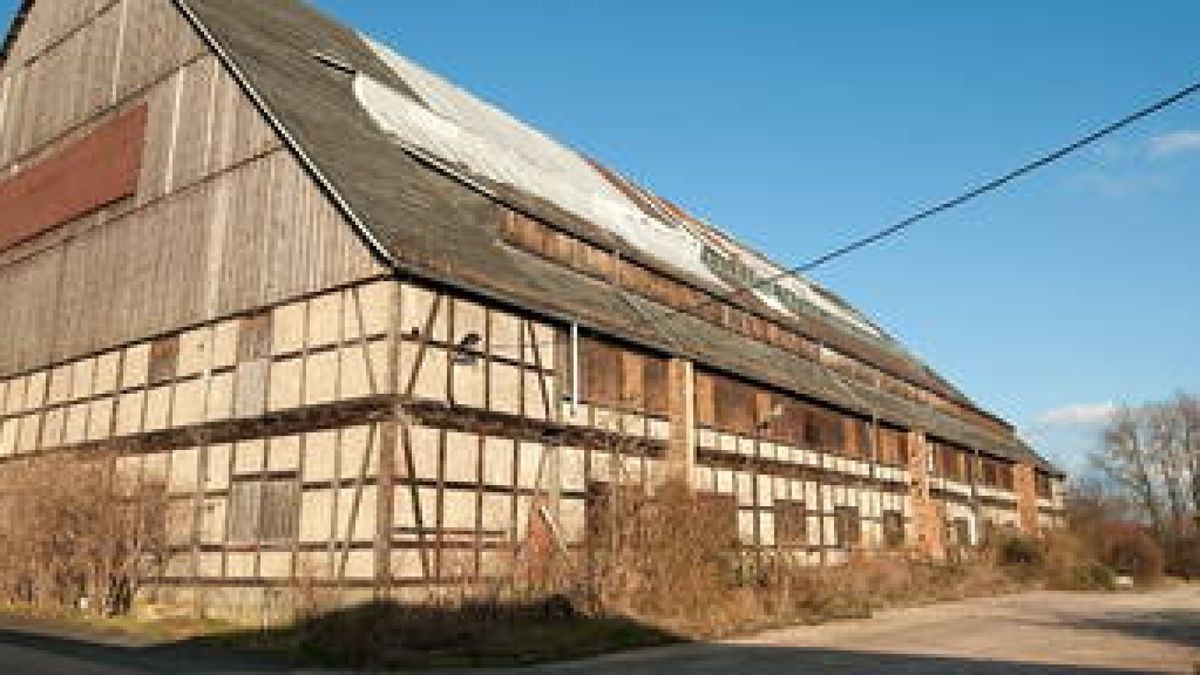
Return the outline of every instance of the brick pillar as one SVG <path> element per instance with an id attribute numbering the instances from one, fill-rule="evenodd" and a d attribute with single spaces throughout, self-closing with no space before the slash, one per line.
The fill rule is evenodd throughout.
<path id="1" fill-rule="evenodd" d="M 1013 466 L 1013 487 L 1017 500 L 1018 522 L 1023 533 L 1030 536 L 1036 536 L 1038 532 L 1038 511 L 1034 468 L 1031 464 L 1020 463 Z"/>
<path id="2" fill-rule="evenodd" d="M 916 431 L 908 433 L 909 459 L 909 494 L 912 505 L 913 530 L 916 538 L 915 547 L 919 553 L 935 559 L 943 559 L 945 555 L 944 533 L 945 529 L 942 509 L 930 493 L 929 458 L 929 449 L 922 432 Z"/>
<path id="3" fill-rule="evenodd" d="M 668 366 L 668 410 L 670 430 L 666 454 L 666 475 L 668 479 L 682 480 L 689 487 L 693 485 L 696 448 L 696 413 L 693 362 L 681 359 L 672 359 Z"/>

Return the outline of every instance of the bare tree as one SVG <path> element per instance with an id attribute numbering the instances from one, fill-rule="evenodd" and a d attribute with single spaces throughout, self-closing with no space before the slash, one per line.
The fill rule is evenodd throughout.
<path id="1" fill-rule="evenodd" d="M 1186 469 L 1190 486 L 1190 493 L 1193 524 L 1194 529 L 1200 530 L 1200 398 L 1193 395 L 1178 394 L 1175 404 L 1183 421 L 1182 428 L 1182 444 Z"/>
<path id="2" fill-rule="evenodd" d="M 1183 421 L 1178 409 L 1173 402 L 1147 405 L 1144 410 L 1148 445 L 1147 452 L 1153 475 L 1161 490 L 1163 501 L 1162 510 L 1166 519 L 1164 534 L 1171 539 L 1177 539 L 1183 535 L 1189 508 L 1186 486 L 1186 459 L 1183 450 Z"/>
<path id="3" fill-rule="evenodd" d="M 48 606 L 74 606 L 86 597 L 90 611 L 111 615 L 127 612 L 145 581 L 157 572 L 165 555 L 167 498 L 162 478 L 118 471 L 114 464 L 102 458 L 79 458 L 66 455 L 32 456 L 6 466 L 0 474 L 0 601 Z"/>
<path id="4" fill-rule="evenodd" d="M 1149 449 L 1151 444 L 1147 432 L 1150 427 L 1146 422 L 1148 418 L 1145 410 L 1122 407 L 1116 413 L 1102 435 L 1101 448 L 1091 456 L 1092 465 L 1116 485 L 1130 494 L 1155 533 L 1160 534 L 1166 531 L 1159 486 L 1155 480 L 1153 464 Z"/>

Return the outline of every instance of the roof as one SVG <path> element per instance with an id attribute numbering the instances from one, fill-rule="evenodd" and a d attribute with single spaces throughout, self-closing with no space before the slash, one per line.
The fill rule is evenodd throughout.
<path id="1" fill-rule="evenodd" d="M 0 46 L 0 65 L 3 65 L 7 60 L 15 43 L 16 38 L 19 34 L 27 19 L 29 11 L 33 4 L 34 0 L 23 0 L 14 15 L 12 23 L 3 43 Z"/>
<path id="2" fill-rule="evenodd" d="M 510 208 L 737 303 L 749 311 L 781 321 L 816 340 L 973 408 L 973 404 L 845 301 L 804 279 L 753 297 L 703 263 L 707 248 L 732 257 L 761 277 L 771 275 L 780 268 L 701 220 L 467 94 L 400 56 L 296 0 L 172 0 L 236 76 L 252 99 L 374 252 L 397 271 L 555 317 L 797 394 L 900 424 L 918 423 L 929 433 L 970 447 L 1051 468 L 1016 437 L 987 430 L 926 406 L 842 378 L 808 360 L 628 293 L 507 245 L 499 238 L 499 225 Z"/>
<path id="3" fill-rule="evenodd" d="M 670 272 L 682 280 L 723 294 L 729 292 L 691 266 L 653 258 L 610 223 L 597 223 L 594 214 L 568 197 L 535 182 L 547 173 L 544 163 L 557 161 L 550 171 L 583 172 L 581 165 L 557 153 L 554 142 L 470 97 L 305 4 L 291 0 L 176 0 L 234 71 L 346 213 L 375 252 L 400 271 L 582 325 L 788 391 L 901 424 L 918 421 L 928 433 L 974 448 L 1053 469 L 1017 437 L 992 432 L 934 409 L 836 376 L 799 356 L 738 335 L 700 319 L 631 295 L 503 243 L 497 230 L 507 208 L 515 209 L 583 238 L 612 247 L 628 257 Z M 864 354 L 939 391 L 941 381 L 916 361 L 904 358 L 896 347 L 856 332 L 816 310 L 792 320 L 801 331 L 858 356 Z M 513 158 L 514 146 L 525 142 L 546 148 L 530 156 Z M 480 148 L 503 151 L 512 164 L 500 166 Z M 459 129 L 436 130 L 438 121 L 453 123 Z M 597 199 L 612 199 L 612 193 L 601 192 Z M 446 146 L 457 133 L 460 143 Z"/>

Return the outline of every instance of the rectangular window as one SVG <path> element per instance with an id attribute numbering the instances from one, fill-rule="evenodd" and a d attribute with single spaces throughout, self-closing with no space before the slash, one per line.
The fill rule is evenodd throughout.
<path id="1" fill-rule="evenodd" d="M 741 382 L 723 377 L 715 377 L 714 382 L 714 400 L 717 427 L 724 430 L 744 434 L 751 434 L 755 432 L 757 424 L 755 411 L 756 405 L 755 393 L 753 388 Z"/>
<path id="2" fill-rule="evenodd" d="M 861 523 L 858 507 L 836 507 L 835 512 L 835 523 L 836 545 L 840 548 L 846 549 L 856 546 L 861 543 Z"/>
<path id="3" fill-rule="evenodd" d="M 884 464 L 892 466 L 903 466 L 908 462 L 907 450 L 907 437 L 905 432 L 889 428 L 880 428 L 878 433 L 879 461 Z"/>
<path id="4" fill-rule="evenodd" d="M 890 548 L 898 548 L 904 545 L 905 541 L 905 534 L 903 516 L 900 511 L 884 511 L 882 521 L 884 541 L 886 546 Z"/>
<path id="5" fill-rule="evenodd" d="M 271 352 L 272 328 L 271 314 L 267 311 L 243 317 L 239 325 L 237 359 L 239 363 L 246 363 L 269 357 Z"/>
<path id="6" fill-rule="evenodd" d="M 950 524 L 951 540 L 952 545 L 960 547 L 966 547 L 971 545 L 970 538 L 970 528 L 968 520 L 960 517 L 952 520 Z"/>
<path id="7" fill-rule="evenodd" d="M 818 412 L 810 409 L 805 416 L 803 438 L 804 444 L 810 448 L 815 449 L 821 449 L 824 444 L 824 428 L 821 422 Z"/>
<path id="8" fill-rule="evenodd" d="M 669 385 L 668 370 L 668 361 L 662 358 L 651 356 L 645 358 L 645 388 L 646 408 L 647 412 L 653 415 L 665 416 L 669 414 L 668 389 Z"/>
<path id="9" fill-rule="evenodd" d="M 663 416 L 668 415 L 668 360 L 661 357 L 626 348 L 594 338 L 586 338 L 580 342 L 580 393 L 583 400 L 588 403 Z"/>
<path id="10" fill-rule="evenodd" d="M 825 443 L 824 448 L 827 452 L 834 453 L 844 453 L 847 448 L 845 429 L 842 416 L 838 414 L 830 412 L 823 415 L 826 429 L 824 436 Z"/>
<path id="11" fill-rule="evenodd" d="M 773 406 L 777 406 L 779 413 L 778 417 L 774 419 L 770 427 L 771 436 L 775 439 L 786 443 L 799 445 L 804 442 L 805 419 L 804 408 L 797 403 L 784 399 L 777 399 L 773 402 Z"/>
<path id="12" fill-rule="evenodd" d="M 984 485 L 990 487 L 999 487 L 999 480 L 997 463 L 989 458 L 984 458 L 981 460 L 982 466 L 982 476 Z"/>
<path id="13" fill-rule="evenodd" d="M 1035 479 L 1036 483 L 1035 484 L 1036 494 L 1039 498 L 1046 499 L 1051 499 L 1052 493 L 1050 477 L 1047 474 L 1037 473 Z"/>
<path id="14" fill-rule="evenodd" d="M 871 423 L 864 420 L 855 420 L 855 439 L 857 444 L 858 456 L 865 458 L 872 458 L 873 450 L 877 452 L 878 448 L 873 448 L 873 444 L 871 436 Z"/>
<path id="15" fill-rule="evenodd" d="M 157 340 L 151 344 L 149 359 L 148 374 L 150 385 L 156 385 L 171 381 L 175 376 L 177 369 L 179 350 L 179 341 L 178 336 Z"/>
<path id="16" fill-rule="evenodd" d="M 938 443 L 936 446 L 940 456 L 941 474 L 943 477 L 960 482 L 965 479 L 965 474 L 963 462 L 965 456 L 963 452 L 953 447 L 943 443 Z"/>
<path id="17" fill-rule="evenodd" d="M 294 476 L 264 480 L 237 480 L 231 485 L 230 502 L 230 543 L 285 542 L 294 540 L 298 536 L 299 486 Z"/>

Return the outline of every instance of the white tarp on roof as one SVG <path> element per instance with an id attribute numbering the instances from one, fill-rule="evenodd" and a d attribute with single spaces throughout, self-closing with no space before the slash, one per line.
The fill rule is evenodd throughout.
<path id="1" fill-rule="evenodd" d="M 703 244 L 685 230 L 649 217 L 618 190 L 583 157 L 501 111 L 477 99 L 382 46 L 368 41 L 404 82 L 415 91 L 428 107 L 366 76 L 359 75 L 354 86 L 359 102 L 379 125 L 403 141 L 471 173 L 513 187 L 540 198 L 608 230 L 630 244 L 678 268 L 718 284 L 722 283 L 702 261 Z"/>
<path id="2" fill-rule="evenodd" d="M 764 257 L 724 237 L 702 238 L 675 224 L 648 215 L 578 153 L 561 144 L 364 36 L 364 40 L 422 100 L 418 101 L 364 74 L 356 75 L 354 90 L 359 103 L 380 127 L 402 142 L 464 171 L 469 175 L 504 184 L 542 199 L 609 231 L 630 245 L 674 267 L 728 288 L 727 284 L 704 261 L 705 248 L 736 258 L 763 279 L 777 277 L 783 270 Z M 800 299 L 876 338 L 886 338 L 859 314 L 832 302 L 815 291 L 806 280 L 788 276 L 777 283 Z M 770 288 L 754 288 L 754 294 L 777 311 L 790 311 Z"/>

